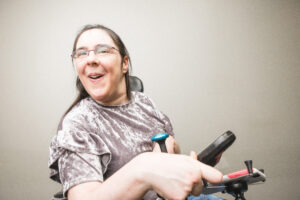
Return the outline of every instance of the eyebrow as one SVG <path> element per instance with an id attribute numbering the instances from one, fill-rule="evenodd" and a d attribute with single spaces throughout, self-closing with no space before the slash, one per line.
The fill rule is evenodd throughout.
<path id="1" fill-rule="evenodd" d="M 85 47 L 81 47 L 79 48 L 74 49 L 76 50 L 83 50 L 88 48 Z"/>

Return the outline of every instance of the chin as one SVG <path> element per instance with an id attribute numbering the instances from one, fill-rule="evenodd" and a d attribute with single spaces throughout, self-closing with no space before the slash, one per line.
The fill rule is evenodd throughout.
<path id="1" fill-rule="evenodd" d="M 89 93 L 92 98 L 98 102 L 100 102 L 106 99 L 104 98 L 109 95 L 105 92 L 101 91 L 102 92 L 98 91 L 90 91 Z"/>
<path id="2" fill-rule="evenodd" d="M 91 95 L 91 96 L 94 100 L 98 102 L 102 102 L 105 101 L 105 97 L 102 95 Z"/>

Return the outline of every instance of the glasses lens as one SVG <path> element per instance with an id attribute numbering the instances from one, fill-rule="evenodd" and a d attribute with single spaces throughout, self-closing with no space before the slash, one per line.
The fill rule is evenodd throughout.
<path id="1" fill-rule="evenodd" d="M 75 53 L 75 58 L 82 58 L 88 56 L 88 51 L 87 50 L 79 49 L 81 50 L 77 50 Z"/>
<path id="2" fill-rule="evenodd" d="M 100 55 L 105 54 L 110 52 L 110 47 L 105 45 L 100 45 L 96 47 L 95 50 L 95 54 Z"/>

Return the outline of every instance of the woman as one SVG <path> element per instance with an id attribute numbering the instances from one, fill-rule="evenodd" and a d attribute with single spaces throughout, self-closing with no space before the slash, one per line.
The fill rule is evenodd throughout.
<path id="1" fill-rule="evenodd" d="M 78 97 L 65 114 L 58 128 L 58 133 L 53 139 L 50 146 L 50 153 L 49 166 L 51 170 L 51 178 L 62 183 L 64 195 L 70 200 L 115 199 L 157 199 L 156 193 L 168 199 L 185 199 L 188 194 L 200 195 L 202 188 L 202 178 L 216 184 L 221 181 L 222 175 L 219 171 L 197 161 L 194 151 L 190 156 L 161 153 L 156 153 L 159 149 L 157 145 L 153 148 L 150 137 L 160 132 L 168 132 L 170 136 L 167 141 L 167 148 L 169 153 L 179 153 L 179 148 L 175 140 L 171 124 L 167 116 L 157 110 L 152 101 L 144 93 L 130 92 L 129 78 L 130 58 L 126 48 L 118 35 L 111 30 L 101 25 L 87 25 L 80 31 L 75 40 L 73 48 L 72 59 L 77 75 L 77 87 L 79 91 Z"/>

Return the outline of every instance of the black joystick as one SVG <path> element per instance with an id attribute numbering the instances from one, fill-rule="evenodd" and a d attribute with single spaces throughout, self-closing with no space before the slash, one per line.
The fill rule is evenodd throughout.
<path id="1" fill-rule="evenodd" d="M 169 135 L 168 133 L 159 133 L 157 134 L 152 137 L 152 141 L 158 142 L 159 146 L 160 146 L 161 152 L 168 153 L 165 142 L 166 138 L 170 136 Z"/>
<path id="2" fill-rule="evenodd" d="M 252 160 L 248 160 L 244 161 L 246 166 L 248 170 L 249 175 L 251 175 L 252 177 L 253 173 L 252 162 Z"/>
<path id="3" fill-rule="evenodd" d="M 168 153 L 165 142 L 166 138 L 170 137 L 169 136 L 169 134 L 167 133 L 159 133 L 157 134 L 152 137 L 152 141 L 154 142 L 158 142 L 158 143 L 160 147 L 161 152 Z M 165 199 L 162 197 L 158 194 L 156 195 L 162 199 Z"/>

